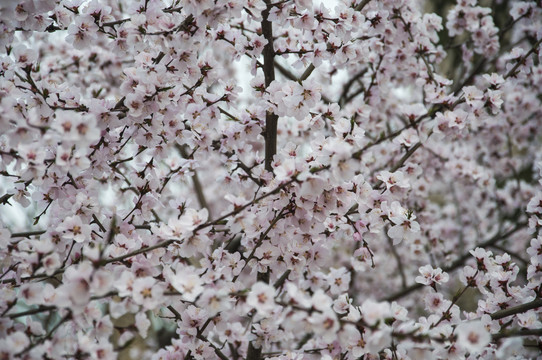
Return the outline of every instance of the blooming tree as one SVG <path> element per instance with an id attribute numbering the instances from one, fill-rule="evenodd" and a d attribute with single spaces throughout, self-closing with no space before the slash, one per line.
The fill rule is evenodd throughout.
<path id="1" fill-rule="evenodd" d="M 346 0 L 317 2 L 306 0 L 10 0 L 0 3 L 0 347 L 0 359 L 106 359 L 122 357 L 162 359 L 522 359 L 537 356 L 542 348 L 542 148 L 542 6 L 540 1 L 486 1 Z"/>

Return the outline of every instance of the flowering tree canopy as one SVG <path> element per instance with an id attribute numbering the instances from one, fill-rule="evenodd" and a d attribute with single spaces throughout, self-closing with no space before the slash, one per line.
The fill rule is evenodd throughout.
<path id="1" fill-rule="evenodd" d="M 541 1 L 299 0 L 3 0 L 0 5 L 0 359 L 248 359 L 523 359 L 538 356 L 542 348 L 542 133 L 542 6 Z"/>

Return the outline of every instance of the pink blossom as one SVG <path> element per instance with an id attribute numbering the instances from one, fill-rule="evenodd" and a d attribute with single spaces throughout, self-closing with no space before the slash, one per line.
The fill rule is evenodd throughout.
<path id="1" fill-rule="evenodd" d="M 421 275 L 416 277 L 416 282 L 425 285 L 434 286 L 438 284 L 442 284 L 448 282 L 450 276 L 445 272 L 444 272 L 439 268 L 434 269 L 431 265 L 426 265 L 419 268 L 419 271 Z"/>
<path id="2" fill-rule="evenodd" d="M 32 65 L 37 59 L 38 55 L 35 50 L 29 49 L 24 45 L 17 45 L 13 50 L 13 55 L 15 59 L 16 62 L 24 66 L 28 65 Z"/>
<path id="3" fill-rule="evenodd" d="M 200 295 L 203 290 L 201 278 L 200 277 L 195 270 L 187 267 L 178 267 L 176 272 L 173 272 L 170 268 L 166 268 L 164 274 L 170 282 L 173 287 L 182 294 L 183 298 L 189 301 L 193 301 Z"/>
<path id="4" fill-rule="evenodd" d="M 77 16 L 74 23 L 70 24 L 68 28 L 68 35 L 66 39 L 68 42 L 72 43 L 74 47 L 78 49 L 82 49 L 90 45 L 95 36 L 94 32 L 96 32 L 98 28 L 94 23 L 93 19 L 89 16 Z"/>
<path id="5" fill-rule="evenodd" d="M 481 352 L 484 347 L 491 341 L 491 336 L 484 326 L 480 321 L 474 321 L 470 322 L 466 322 L 459 324 L 456 328 L 455 332 L 457 336 L 458 344 L 464 348 L 471 353 L 476 353 Z"/>
<path id="6" fill-rule="evenodd" d="M 63 233 L 63 236 L 69 239 L 73 239 L 75 241 L 80 243 L 84 241 L 89 239 L 91 230 L 90 226 L 86 224 L 83 224 L 82 219 L 78 216 L 72 216 L 66 218 L 56 229 L 56 231 Z"/>
<path id="7" fill-rule="evenodd" d="M 391 173 L 387 171 L 382 171 L 376 178 L 380 180 L 385 183 L 387 189 L 393 192 L 393 188 L 396 187 L 395 189 L 402 188 L 409 188 L 410 186 L 408 180 L 404 178 L 404 174 L 402 172 L 398 171 L 394 173 Z"/>
<path id="8" fill-rule="evenodd" d="M 386 302 L 376 302 L 372 300 L 365 300 L 361 306 L 361 311 L 364 321 L 371 325 L 375 325 L 379 322 L 383 322 L 387 318 L 391 316 L 391 311 L 390 304 Z"/>
<path id="9" fill-rule="evenodd" d="M 136 279 L 133 283 L 133 291 L 132 295 L 135 303 L 142 305 L 146 309 L 153 309 L 158 306 L 163 299 L 161 298 L 164 291 L 161 285 L 156 283 L 156 280 L 151 277 L 145 277 Z"/>
<path id="10" fill-rule="evenodd" d="M 184 1 L 6 0 L 0 8 L 0 99 L 0 358 L 88 358 L 231 359 L 396 359 L 533 358 L 531 332 L 541 327 L 534 297 L 542 292 L 542 156 L 540 150 L 542 68 L 539 63 L 542 32 L 542 10 L 532 1 L 499 1 L 499 12 L 477 0 L 457 0 L 440 15 L 418 0 L 336 1 L 188 0 Z M 137 336 L 145 340 L 144 348 L 131 341 Z"/>
<path id="11" fill-rule="evenodd" d="M 271 313 L 275 306 L 274 299 L 274 295 L 275 291 L 274 288 L 262 282 L 258 282 L 253 285 L 249 294 L 247 298 L 247 304 L 252 307 L 255 308 L 258 313 L 265 316 Z"/>

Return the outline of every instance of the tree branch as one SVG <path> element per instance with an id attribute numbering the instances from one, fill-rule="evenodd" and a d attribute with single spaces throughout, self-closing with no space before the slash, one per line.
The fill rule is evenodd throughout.
<path id="1" fill-rule="evenodd" d="M 487 240 L 481 243 L 476 245 L 476 247 L 487 247 L 503 239 L 508 237 L 523 228 L 528 224 L 523 222 L 516 225 L 516 226 L 504 233 L 498 234 Z M 391 302 L 399 299 L 425 286 L 419 283 L 415 283 L 402 290 L 395 293 L 381 300 Z M 470 251 L 462 255 L 457 259 L 449 266 L 443 268 L 442 270 L 445 272 L 450 272 L 455 270 L 463 265 L 467 259 L 471 258 Z"/>
<path id="2" fill-rule="evenodd" d="M 506 309 L 498 311 L 490 315 L 493 320 L 497 320 L 513 315 L 526 312 L 526 311 L 537 308 L 542 307 L 542 298 L 537 298 L 531 302 L 519 305 Z"/>
<path id="3" fill-rule="evenodd" d="M 492 334 L 492 335 L 493 340 L 498 340 L 504 338 L 514 337 L 525 336 L 538 336 L 538 337 L 542 336 L 542 329 L 523 329 L 516 331 L 512 331 L 495 334 Z"/>
<path id="4" fill-rule="evenodd" d="M 355 8 L 356 11 L 360 11 L 372 0 L 362 0 Z"/>
<path id="5" fill-rule="evenodd" d="M 261 24 L 262 28 L 262 33 L 267 42 L 263 50 L 263 59 L 264 57 L 263 69 L 265 80 L 265 85 L 266 89 L 275 79 L 274 62 L 274 48 L 272 24 L 268 19 L 269 14 L 272 6 L 269 0 L 266 0 L 267 8 L 262 13 L 263 20 Z M 266 115 L 265 144 L 265 170 L 272 172 L 272 166 L 273 156 L 276 154 L 277 130 L 278 115 L 268 111 Z"/>
<path id="6" fill-rule="evenodd" d="M 212 215 L 209 207 L 200 181 L 196 170 L 193 170 L 192 181 L 194 186 L 194 190 L 199 203 L 201 208 L 207 209 L 210 219 L 212 219 Z M 176 147 L 179 152 L 184 159 L 188 159 L 189 157 L 184 147 L 178 144 L 177 143 Z"/>

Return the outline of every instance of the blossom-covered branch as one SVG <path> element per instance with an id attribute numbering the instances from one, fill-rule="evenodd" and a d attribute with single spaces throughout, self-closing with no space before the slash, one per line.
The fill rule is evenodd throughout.
<path id="1" fill-rule="evenodd" d="M 49 359 L 69 358 L 230 359 L 500 359 L 537 357 L 541 342 L 542 276 L 542 136 L 542 9 L 536 1 L 500 1 L 490 6 L 475 0 L 392 0 L 324 1 L 288 0 L 6 0 L 0 6 L 0 358 Z"/>

